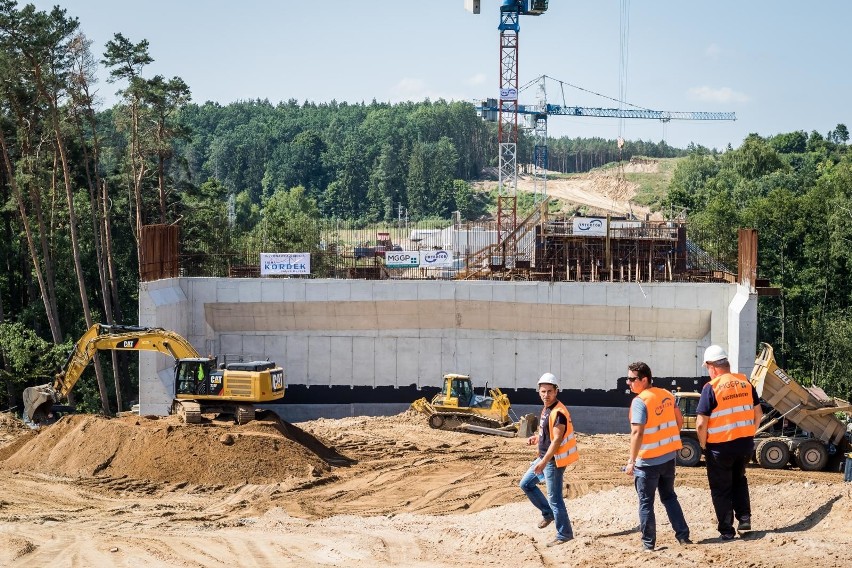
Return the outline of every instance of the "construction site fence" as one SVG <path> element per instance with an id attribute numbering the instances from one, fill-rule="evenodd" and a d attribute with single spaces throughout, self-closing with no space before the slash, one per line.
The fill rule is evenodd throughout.
<path id="1" fill-rule="evenodd" d="M 286 276 L 296 278 L 421 279 L 518 279 L 564 281 L 733 281 L 730 266 L 736 266 L 736 243 L 716 242 L 714 235 L 687 235 L 686 242 L 678 244 L 678 230 L 684 223 L 647 222 L 609 229 L 608 236 L 588 236 L 573 233 L 571 219 L 543 221 L 523 239 L 518 240 L 509 255 L 519 260 L 508 259 L 502 254 L 480 260 L 483 250 L 500 250 L 500 229 L 495 221 L 424 221 L 412 223 L 365 224 L 332 220 L 309 221 L 266 230 L 260 237 L 231 239 L 224 235 L 220 249 L 181 250 L 178 261 L 178 273 L 160 276 L 205 277 L 259 277 L 261 253 L 311 253 L 311 271 L 309 275 Z M 452 257 L 451 265 L 435 268 L 397 268 L 386 266 L 386 252 L 419 251 L 423 254 L 439 250 L 448 251 Z M 545 249 L 561 239 L 571 244 L 572 255 L 548 255 Z M 606 246 L 611 249 L 610 267 L 603 266 Z M 154 257 L 152 261 L 160 265 L 174 265 Z M 623 257 L 614 259 L 615 251 Z"/>

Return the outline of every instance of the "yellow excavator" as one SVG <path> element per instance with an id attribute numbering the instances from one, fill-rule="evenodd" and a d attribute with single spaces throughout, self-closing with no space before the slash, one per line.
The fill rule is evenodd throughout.
<path id="1" fill-rule="evenodd" d="M 178 415 L 187 423 L 200 423 L 202 414 L 213 413 L 232 414 L 239 425 L 254 419 L 254 403 L 270 402 L 284 397 L 285 381 L 284 370 L 271 361 L 240 362 L 217 365 L 216 358 L 202 357 L 187 340 L 175 332 L 159 328 L 95 324 L 77 341 L 62 370 L 55 377 L 53 383 L 26 388 L 23 394 L 25 419 L 38 425 L 46 419 L 53 404 L 68 396 L 96 352 L 106 350 L 155 351 L 175 358 L 174 375 L 174 397 L 170 412 Z"/>

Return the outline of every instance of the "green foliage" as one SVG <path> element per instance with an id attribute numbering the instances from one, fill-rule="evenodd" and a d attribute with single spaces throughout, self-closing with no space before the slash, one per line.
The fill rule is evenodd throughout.
<path id="1" fill-rule="evenodd" d="M 0 323 L 0 354 L 7 364 L 6 368 L 0 370 L 0 377 L 4 383 L 8 384 L 17 389 L 30 386 L 52 382 L 54 374 L 61 368 L 67 358 L 67 354 L 73 346 L 72 342 L 68 342 L 58 345 L 48 342 L 37 336 L 33 330 L 18 322 L 11 323 Z"/>
<path id="2" fill-rule="evenodd" d="M 253 237 L 263 243 L 263 247 L 271 252 L 317 252 L 320 240 L 319 221 L 320 213 L 315 200 L 307 195 L 305 188 L 298 186 L 289 190 L 279 189 L 265 202 L 261 214 L 261 222 L 254 230 Z"/>
<path id="3" fill-rule="evenodd" d="M 811 379 L 828 393 L 846 400 L 852 399 L 852 382 L 849 377 L 849 362 L 852 355 L 852 310 L 848 308 L 827 314 L 814 323 L 812 332 L 819 336 L 819 342 L 814 342 L 815 350 L 812 369 L 810 375 Z"/>
<path id="4" fill-rule="evenodd" d="M 757 228 L 759 237 L 758 275 L 783 290 L 781 297 L 761 299 L 758 305 L 759 339 L 773 345 L 780 364 L 801 381 L 818 384 L 831 394 L 847 398 L 852 394 L 852 382 L 846 365 L 852 346 L 852 281 L 848 276 L 852 267 L 852 156 L 838 136 L 823 137 L 817 133 L 792 132 L 765 139 L 751 134 L 739 148 L 718 156 L 695 151 L 679 164 L 672 179 L 668 201 L 689 207 L 688 237 L 731 267 L 736 265 L 736 231 L 743 226 Z"/>

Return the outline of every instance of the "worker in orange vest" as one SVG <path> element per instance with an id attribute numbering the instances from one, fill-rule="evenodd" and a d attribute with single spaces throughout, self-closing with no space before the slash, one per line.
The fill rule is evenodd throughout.
<path id="1" fill-rule="evenodd" d="M 557 546 L 573 539 L 573 532 L 563 497 L 563 479 L 566 466 L 578 460 L 577 446 L 570 414 L 565 406 L 557 398 L 559 387 L 558 381 L 552 373 L 544 373 L 538 381 L 538 392 L 544 404 L 540 418 L 538 433 L 528 438 L 528 445 L 538 445 L 538 459 L 534 460 L 518 484 L 533 504 L 543 515 L 537 527 L 543 529 L 555 521 L 556 529 L 556 537 L 547 543 L 548 547 Z M 547 499 L 538 487 L 538 482 L 546 482 Z"/>
<path id="2" fill-rule="evenodd" d="M 632 401 L 629 413 L 629 420 L 631 427 L 631 438 L 629 458 L 624 470 L 626 474 L 634 476 L 634 483 L 639 499 L 639 514 L 641 538 L 644 551 L 653 551 L 656 543 L 656 526 L 654 506 L 655 495 L 658 491 L 678 543 L 682 545 L 692 544 L 689 529 L 675 491 L 675 465 L 677 453 L 682 447 L 679 433 L 683 423 L 683 416 L 675 403 L 673 394 L 666 389 L 654 387 L 651 370 L 645 362 L 633 362 L 628 367 L 627 383 L 630 389 L 636 396 Z"/>
<path id="3" fill-rule="evenodd" d="M 754 436 L 763 416 L 758 395 L 745 375 L 731 373 L 727 353 L 719 345 L 711 345 L 704 352 L 704 363 L 711 380 L 703 387 L 697 408 L 696 429 L 698 440 L 706 459 L 709 485 L 721 540 L 730 542 L 735 536 L 733 521 L 735 517 L 738 521 L 737 532 L 751 531 L 751 513 L 749 492 L 745 469 L 754 449 Z"/>

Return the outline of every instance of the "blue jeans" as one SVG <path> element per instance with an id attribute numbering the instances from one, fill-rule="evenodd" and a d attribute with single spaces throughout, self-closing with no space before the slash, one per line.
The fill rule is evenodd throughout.
<path id="1" fill-rule="evenodd" d="M 673 459 L 665 463 L 653 466 L 634 467 L 634 481 L 639 500 L 639 519 L 643 545 L 647 548 L 653 548 L 656 543 L 656 523 L 654 507 L 655 493 L 659 490 L 660 500 L 664 507 L 677 539 L 689 538 L 689 529 L 674 489 L 675 477 L 675 460 Z"/>
<path id="2" fill-rule="evenodd" d="M 556 528 L 556 539 L 561 540 L 569 540 L 573 538 L 573 533 L 568 514 L 563 497 L 563 478 L 565 467 L 557 468 L 553 459 L 544 468 L 544 473 L 547 490 L 547 499 L 537 485 L 541 482 L 534 472 L 532 464 L 522 477 L 519 485 L 535 507 L 540 510 L 544 519 L 554 519 Z"/>

